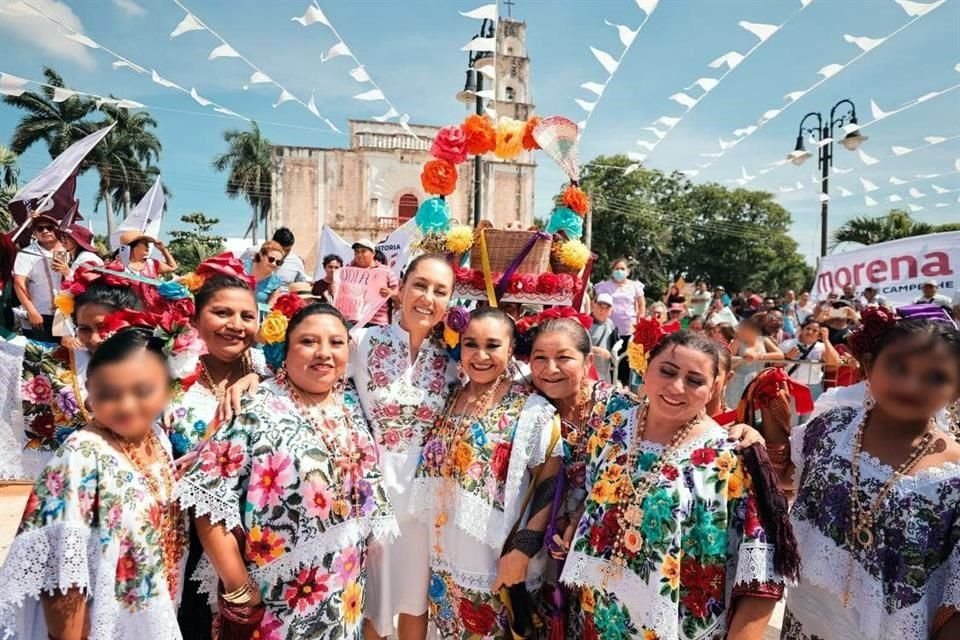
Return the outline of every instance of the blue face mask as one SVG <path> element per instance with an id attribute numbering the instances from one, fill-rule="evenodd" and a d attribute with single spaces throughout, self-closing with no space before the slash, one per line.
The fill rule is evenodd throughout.
<path id="1" fill-rule="evenodd" d="M 618 282 L 623 282 L 627 277 L 627 271 L 622 269 L 615 269 L 612 273 L 613 279 Z"/>

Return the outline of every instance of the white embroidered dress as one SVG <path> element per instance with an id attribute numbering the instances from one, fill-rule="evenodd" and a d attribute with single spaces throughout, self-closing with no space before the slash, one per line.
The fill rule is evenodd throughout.
<path id="1" fill-rule="evenodd" d="M 874 540 L 869 551 L 849 543 L 851 480 L 850 464 L 855 433 L 863 418 L 863 408 L 841 407 L 832 410 L 791 432 L 791 456 L 799 480 L 796 500 L 791 510 L 791 519 L 801 555 L 802 571 L 799 586 L 789 589 L 782 638 L 790 640 L 874 640 L 880 638 L 909 639 L 929 637 L 934 616 L 940 607 L 960 608 L 960 465 L 950 463 L 899 479 L 881 504 L 872 529 Z M 870 504 L 894 470 L 864 451 L 860 460 L 861 504 Z M 844 593 L 849 593 L 849 607 L 843 607 Z"/>
<path id="2" fill-rule="evenodd" d="M 96 433 L 85 429 L 72 433 L 45 466 L 26 505 L 20 528 L 0 572 L 0 639 L 47 640 L 47 630 L 39 597 L 42 591 L 80 589 L 86 592 L 91 640 L 110 639 L 176 640 L 182 637 L 175 617 L 184 579 L 185 543 L 181 555 L 176 594 L 169 593 L 161 548 L 160 509 L 148 488 L 145 478 L 126 457 Z M 149 472 L 158 478 L 160 471 L 155 464 Z M 168 448 L 161 455 L 170 456 Z"/>
<path id="3" fill-rule="evenodd" d="M 370 561 L 366 598 L 365 617 L 372 622 L 381 636 L 392 634 L 394 616 L 400 613 L 421 615 L 427 612 L 427 586 L 429 578 L 428 529 L 409 512 L 408 503 L 425 431 L 431 427 L 446 403 L 450 385 L 456 381 L 456 369 L 443 345 L 430 337 L 423 342 L 414 360 L 411 353 L 408 333 L 395 322 L 391 325 L 365 328 L 358 332 L 356 349 L 351 355 L 350 372 L 377 446 L 386 491 L 397 518 L 401 534 Z"/>

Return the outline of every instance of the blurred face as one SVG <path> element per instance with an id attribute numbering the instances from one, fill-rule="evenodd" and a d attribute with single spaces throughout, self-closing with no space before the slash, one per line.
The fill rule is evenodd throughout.
<path id="1" fill-rule="evenodd" d="M 816 343 L 820 337 L 820 323 L 812 322 L 804 326 L 798 335 L 798 340 L 803 344 L 808 345 Z"/>
<path id="2" fill-rule="evenodd" d="M 843 287 L 843 293 L 844 297 L 853 297 L 854 293 L 854 289 L 852 285 L 847 285 Z"/>
<path id="3" fill-rule="evenodd" d="M 925 338 L 911 338 L 889 346 L 878 355 L 875 362 L 867 367 L 867 376 L 872 394 L 883 411 L 900 420 L 920 420 L 927 419 L 960 395 L 960 363 L 942 344 L 930 349 Z"/>
<path id="4" fill-rule="evenodd" d="M 592 310 L 593 316 L 598 323 L 603 323 L 610 317 L 612 310 L 612 306 L 604 303 L 594 303 Z"/>
<path id="5" fill-rule="evenodd" d="M 936 286 L 926 284 L 922 286 L 922 290 L 924 297 L 929 298 L 933 297 L 936 294 L 937 288 Z"/>
<path id="6" fill-rule="evenodd" d="M 747 345 L 751 345 L 755 343 L 759 337 L 759 334 L 753 326 L 742 323 L 737 326 L 736 331 L 737 338 Z"/>
<path id="7" fill-rule="evenodd" d="M 206 305 L 198 311 L 194 323 L 200 337 L 206 345 L 210 356 L 222 362 L 232 362 L 244 354 L 254 341 L 258 327 L 258 310 L 253 293 L 249 290 L 238 288 L 225 288 L 215 293 Z"/>
<path id="8" fill-rule="evenodd" d="M 102 343 L 103 339 L 100 333 L 104 317 L 116 309 L 109 306 L 92 303 L 88 303 L 75 310 L 75 321 L 77 329 L 77 337 L 86 349 L 92 353 Z"/>
<path id="9" fill-rule="evenodd" d="M 665 309 L 660 307 L 656 307 L 651 310 L 651 317 L 656 318 L 659 322 L 663 323 L 667 321 L 667 314 Z"/>
<path id="10" fill-rule="evenodd" d="M 864 291 L 864 298 L 869 301 L 871 301 L 875 298 L 876 294 L 876 290 L 872 289 L 867 289 L 865 290 Z"/>
<path id="11" fill-rule="evenodd" d="M 285 256 L 281 250 L 270 250 L 264 253 L 261 253 L 261 263 L 265 265 L 271 272 L 275 272 L 283 263 Z"/>
<path id="12" fill-rule="evenodd" d="M 784 323 L 782 313 L 775 310 L 767 312 L 767 313 L 764 319 L 764 326 L 767 331 L 771 333 L 774 333 L 782 329 Z"/>
<path id="13" fill-rule="evenodd" d="M 573 338 L 564 331 L 554 331 L 537 337 L 530 356 L 530 367 L 534 386 L 551 401 L 575 401 L 592 364 L 592 355 L 585 356 L 576 349 Z"/>
<path id="14" fill-rule="evenodd" d="M 704 324 L 702 318 L 694 318 L 688 325 L 688 330 L 699 333 L 702 333 L 704 330 Z"/>
<path id="15" fill-rule="evenodd" d="M 54 223 L 41 218 L 33 227 L 34 235 L 40 245 L 45 246 L 55 244 L 57 241 L 57 228 Z"/>
<path id="16" fill-rule="evenodd" d="M 349 342 L 347 329 L 339 319 L 331 315 L 323 314 L 314 314 L 304 319 L 288 336 L 288 345 L 285 366 L 290 381 L 297 387 L 311 394 L 327 395 L 345 374 L 349 355 Z"/>
<path id="17" fill-rule="evenodd" d="M 799 304 L 801 305 L 805 305 L 809 302 L 810 298 L 809 294 L 807 293 L 802 293 L 800 296 L 799 300 Z"/>
<path id="18" fill-rule="evenodd" d="M 338 261 L 332 261 L 324 266 L 325 276 L 327 282 L 333 282 L 336 274 L 343 265 Z"/>
<path id="19" fill-rule="evenodd" d="M 666 350 L 651 362 L 644 377 L 645 390 L 649 401 L 649 418 L 664 420 L 679 424 L 685 423 L 703 411 L 714 390 L 716 379 L 713 361 L 707 354 L 682 346 L 674 346 Z"/>
<path id="20" fill-rule="evenodd" d="M 785 302 L 790 303 L 794 302 L 795 298 L 796 298 L 795 293 L 791 290 L 790 290 L 786 292 L 785 297 Z"/>
<path id="21" fill-rule="evenodd" d="M 776 307 L 776 302 L 773 298 L 768 298 L 764 300 L 763 305 L 764 309 L 769 311 Z"/>
<path id="22" fill-rule="evenodd" d="M 140 262 L 146 259 L 150 251 L 150 243 L 145 240 L 140 240 L 130 246 L 131 257 L 131 261 Z"/>
<path id="23" fill-rule="evenodd" d="M 117 363 L 104 365 L 93 371 L 87 380 L 88 399 L 99 423 L 120 437 L 131 439 L 143 437 L 171 400 L 169 375 L 164 361 L 155 354 L 145 350 Z"/>
<path id="24" fill-rule="evenodd" d="M 407 274 L 400 291 L 401 323 L 408 332 L 416 328 L 423 332 L 429 331 L 443 319 L 452 294 L 453 272 L 448 263 L 438 260 L 431 259 L 420 261 L 413 272 Z"/>
<path id="25" fill-rule="evenodd" d="M 354 249 L 354 263 L 359 267 L 364 268 L 368 268 L 374 265 L 375 262 L 374 257 L 374 252 L 366 247 L 358 247 Z"/>
<path id="26" fill-rule="evenodd" d="M 472 383 L 482 385 L 489 384 L 505 373 L 513 353 L 510 328 L 499 318 L 485 317 L 470 321 L 461 338 L 461 367 Z"/>
<path id="27" fill-rule="evenodd" d="M 715 340 L 724 344 L 727 344 L 728 340 L 723 334 L 719 326 L 715 325 L 709 329 L 709 334 L 711 338 Z"/>
<path id="28" fill-rule="evenodd" d="M 827 298 L 828 302 L 832 303 L 837 301 L 839 296 L 835 293 L 830 293 Z"/>

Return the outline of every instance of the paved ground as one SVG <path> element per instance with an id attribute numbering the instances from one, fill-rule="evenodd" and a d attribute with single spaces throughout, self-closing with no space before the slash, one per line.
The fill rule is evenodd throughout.
<path id="1" fill-rule="evenodd" d="M 0 564 L 5 557 L 10 544 L 16 532 L 29 491 L 29 486 L 23 485 L 0 485 Z M 775 640 L 779 638 L 779 629 L 782 618 L 782 605 L 778 605 L 769 629 L 764 640 Z"/>

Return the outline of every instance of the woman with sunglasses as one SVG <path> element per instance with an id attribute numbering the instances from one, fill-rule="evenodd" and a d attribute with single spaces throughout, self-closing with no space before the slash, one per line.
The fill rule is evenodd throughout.
<path id="1" fill-rule="evenodd" d="M 256 299 L 259 304 L 271 304 L 280 294 L 281 287 L 283 283 L 277 272 L 284 262 L 285 254 L 282 246 L 277 242 L 270 240 L 262 244 L 258 253 L 244 262 L 247 273 L 253 276 L 256 282 Z"/>

